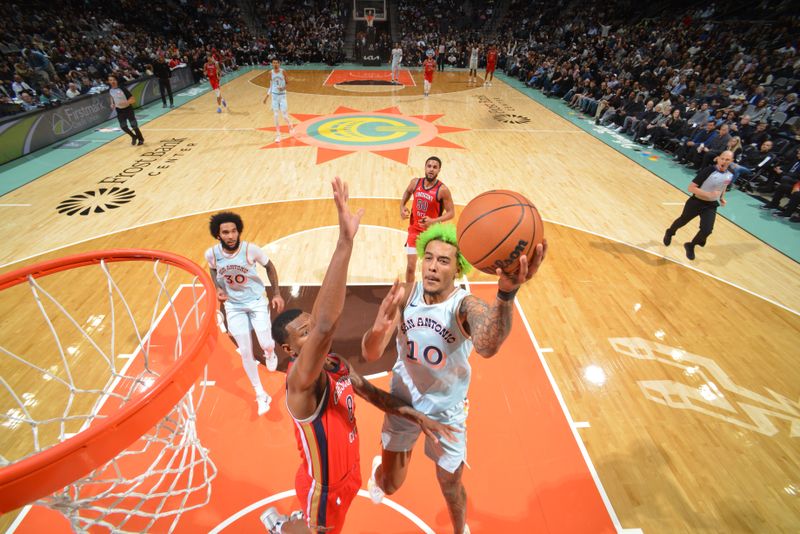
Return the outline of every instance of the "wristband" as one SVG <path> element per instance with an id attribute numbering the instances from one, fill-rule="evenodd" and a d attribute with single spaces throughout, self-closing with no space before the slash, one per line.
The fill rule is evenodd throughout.
<path id="1" fill-rule="evenodd" d="M 515 288 L 514 290 L 506 292 L 498 289 L 497 298 L 501 300 L 506 302 L 513 301 L 517 292 L 519 288 Z"/>

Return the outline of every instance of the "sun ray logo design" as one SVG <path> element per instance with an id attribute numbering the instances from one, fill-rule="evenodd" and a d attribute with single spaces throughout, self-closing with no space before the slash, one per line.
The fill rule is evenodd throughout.
<path id="1" fill-rule="evenodd" d="M 102 213 L 119 207 L 132 201 L 135 196 L 135 191 L 125 187 L 113 187 L 111 188 L 100 188 L 96 191 L 86 191 L 80 194 L 74 195 L 63 201 L 58 205 L 57 209 L 58 213 L 65 214 L 70 216 L 77 215 L 86 216 L 92 213 Z"/>
<path id="2" fill-rule="evenodd" d="M 468 131 L 468 129 L 434 124 L 444 114 L 406 116 L 396 107 L 366 112 L 340 106 L 332 115 L 290 114 L 301 122 L 295 125 L 295 135 L 272 143 L 260 148 L 267 149 L 308 146 L 317 147 L 316 163 L 320 164 L 356 152 L 371 152 L 384 157 L 407 165 L 410 147 L 421 146 L 464 149 L 464 147 L 440 137 L 440 134 Z M 277 127 L 264 127 L 257 130 L 275 132 Z M 288 127 L 282 125 L 280 129 L 281 133 L 288 133 Z"/>

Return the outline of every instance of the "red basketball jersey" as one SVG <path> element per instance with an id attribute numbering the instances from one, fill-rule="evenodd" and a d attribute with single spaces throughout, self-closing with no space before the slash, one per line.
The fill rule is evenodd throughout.
<path id="1" fill-rule="evenodd" d="M 496 50 L 490 50 L 487 54 L 487 65 L 495 65 L 497 60 L 498 54 Z"/>
<path id="2" fill-rule="evenodd" d="M 331 486 L 343 480 L 354 468 L 359 469 L 359 442 L 355 414 L 355 393 L 351 383 L 348 369 L 339 356 L 331 354 L 330 358 L 336 361 L 337 367 L 333 370 L 325 369 L 328 381 L 324 395 L 316 414 L 305 420 L 295 420 L 295 433 L 300 454 L 303 461 L 303 469 L 314 481 L 323 486 Z M 290 370 L 294 362 L 289 363 Z"/>
<path id="3" fill-rule="evenodd" d="M 206 63 L 205 68 L 205 72 L 207 77 L 211 80 L 218 80 L 218 73 L 217 64 L 213 63 Z"/>
<path id="4" fill-rule="evenodd" d="M 424 72 L 424 78 L 430 82 L 432 82 L 434 72 L 436 68 L 436 63 L 434 59 L 428 58 L 423 62 Z"/>
<path id="5" fill-rule="evenodd" d="M 437 179 L 433 186 L 427 190 L 425 187 L 425 178 L 420 178 L 417 182 L 416 186 L 412 195 L 412 202 L 409 231 L 419 234 L 426 229 L 419 222 L 422 217 L 435 218 L 441 216 L 443 209 L 443 204 L 439 197 L 439 190 L 443 183 Z"/>

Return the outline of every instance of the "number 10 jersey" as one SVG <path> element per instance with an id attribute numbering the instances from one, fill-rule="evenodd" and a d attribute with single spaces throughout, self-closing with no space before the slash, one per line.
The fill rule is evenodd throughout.
<path id="1" fill-rule="evenodd" d="M 442 412 L 463 401 L 467 396 L 471 375 L 471 369 L 468 359 L 473 347 L 472 339 L 462 330 L 458 320 L 458 311 L 462 301 L 469 293 L 458 286 L 444 302 L 430 305 L 424 301 L 422 282 L 416 282 L 403 313 L 402 322 L 398 325 L 397 340 L 398 358 L 393 368 L 391 392 L 409 402 L 419 411 L 428 414 Z"/>

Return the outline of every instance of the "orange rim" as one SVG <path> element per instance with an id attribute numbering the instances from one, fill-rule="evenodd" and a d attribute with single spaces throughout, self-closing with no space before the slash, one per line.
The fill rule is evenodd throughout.
<path id="1" fill-rule="evenodd" d="M 0 275 L 0 291 L 22 283 L 30 277 L 38 278 L 61 271 L 107 262 L 136 261 L 157 261 L 181 268 L 197 277 L 206 292 L 199 305 L 207 312 L 202 320 L 197 334 L 179 359 L 143 394 L 138 396 L 114 414 L 70 438 L 34 455 L 0 469 L 0 512 L 6 513 L 63 488 L 113 458 L 151 428 L 176 405 L 198 378 L 216 344 L 217 332 L 215 325 L 216 291 L 208 273 L 187 258 L 167 252 L 141 249 L 115 249 L 78 254 L 44 262 Z"/>

